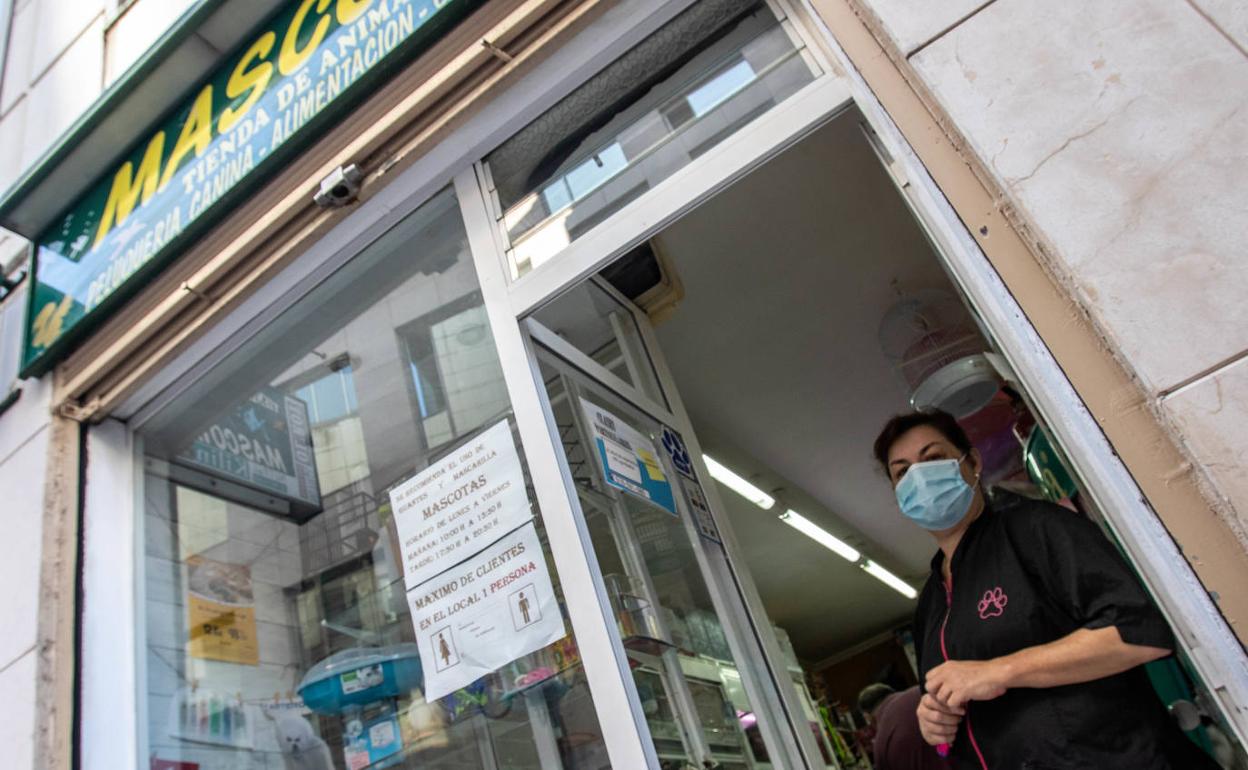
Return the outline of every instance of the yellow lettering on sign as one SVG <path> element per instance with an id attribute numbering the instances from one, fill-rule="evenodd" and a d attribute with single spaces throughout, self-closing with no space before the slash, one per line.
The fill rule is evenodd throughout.
<path id="1" fill-rule="evenodd" d="M 52 344 L 62 334 L 64 319 L 72 307 L 73 297 L 67 293 L 59 303 L 51 302 L 44 305 L 32 324 L 33 333 L 31 339 L 31 346 L 37 348 L 45 348 Z"/>
<path id="2" fill-rule="evenodd" d="M 224 134 L 231 130 L 241 117 L 245 115 L 261 97 L 271 78 L 274 66 L 266 60 L 271 52 L 276 40 L 276 34 L 270 31 L 263 34 L 241 57 L 226 85 L 226 97 L 232 101 L 247 93 L 247 98 L 237 107 L 228 107 L 223 110 L 218 120 L 218 134 Z M 262 60 L 254 67 L 250 67 L 254 59 Z"/>
<path id="3" fill-rule="evenodd" d="M 115 175 L 92 247 L 98 245 L 113 227 L 124 222 L 139 202 L 145 203 L 157 192 L 160 175 L 160 166 L 165 144 L 165 133 L 161 130 L 149 141 L 136 174 L 131 161 L 125 162 Z"/>
<path id="4" fill-rule="evenodd" d="M 207 84 L 196 98 L 161 177 L 159 189 L 163 190 L 169 183 L 187 154 L 193 149 L 197 158 L 208 150 L 212 139 L 212 84 Z"/>
<path id="5" fill-rule="evenodd" d="M 323 40 L 328 31 L 330 20 L 325 14 L 331 0 L 303 0 L 293 17 L 283 40 L 278 60 L 278 68 L 281 74 L 290 75 L 306 61 Z M 299 47 L 299 38 L 305 21 L 315 1 L 316 10 L 321 16 L 316 23 L 311 36 L 303 46 Z"/>
<path id="6" fill-rule="evenodd" d="M 338 0 L 336 7 L 336 17 L 339 23 L 344 25 L 350 23 L 362 15 L 372 2 L 372 0 Z"/>

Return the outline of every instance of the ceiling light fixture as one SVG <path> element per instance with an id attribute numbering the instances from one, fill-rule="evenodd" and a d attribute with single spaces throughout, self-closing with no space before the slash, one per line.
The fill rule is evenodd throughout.
<path id="1" fill-rule="evenodd" d="M 779 516 L 780 520 L 852 563 L 856 563 L 862 557 L 860 552 L 795 511 L 789 510 Z"/>
<path id="2" fill-rule="evenodd" d="M 733 491 L 765 510 L 772 508 L 775 504 L 775 499 L 745 479 L 707 455 L 702 456 L 712 477 Z"/>
<path id="3" fill-rule="evenodd" d="M 917 592 L 912 586 L 883 567 L 871 560 L 867 560 L 861 565 L 864 570 L 871 575 L 903 595 L 908 599 L 916 599 Z"/>

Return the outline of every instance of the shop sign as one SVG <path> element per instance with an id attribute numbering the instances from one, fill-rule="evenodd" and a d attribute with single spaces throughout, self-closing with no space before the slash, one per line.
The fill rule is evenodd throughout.
<path id="1" fill-rule="evenodd" d="M 321 506 L 307 407 L 302 400 L 271 387 L 266 387 L 234 408 L 199 434 L 192 444 L 177 455 L 175 460 L 178 464 L 206 471 L 214 476 L 238 482 L 248 487 L 289 500 L 302 512 L 318 511 Z"/>
<path id="2" fill-rule="evenodd" d="M 581 398 L 582 408 L 592 433 L 606 483 L 625 492 L 658 505 L 673 515 L 677 513 L 672 487 L 660 464 L 653 442 L 616 416 Z"/>
<path id="3" fill-rule="evenodd" d="M 322 130 L 331 119 L 368 94 L 371 84 L 427 47 L 479 0 L 291 0 L 224 61 L 222 66 L 156 129 L 139 137 L 129 152 L 35 240 L 22 372 L 27 376 L 42 374 L 70 346 L 191 241 Z"/>

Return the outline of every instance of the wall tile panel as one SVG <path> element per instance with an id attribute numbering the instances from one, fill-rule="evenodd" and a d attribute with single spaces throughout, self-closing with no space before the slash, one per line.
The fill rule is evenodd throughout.
<path id="1" fill-rule="evenodd" d="M 937 36 L 991 0 L 943 0 L 939 3 L 928 0 L 864 0 L 864 4 L 874 13 L 896 46 L 907 56 L 919 47 Z"/>
<path id="2" fill-rule="evenodd" d="M 31 88 L 22 153 L 23 166 L 31 165 L 88 109 L 102 90 L 103 64 L 103 33 L 104 23 L 102 15 Z"/>
<path id="3" fill-rule="evenodd" d="M 0 673 L 0 746 L 4 746 L 4 765 L 7 770 L 32 770 L 33 766 L 35 714 L 36 656 L 32 650 Z"/>
<path id="4" fill-rule="evenodd" d="M 43 3 L 30 3 L 13 11 L 10 34 L 6 57 L 3 83 L 0 87 L 0 114 L 7 114 L 21 96 L 25 93 L 30 81 L 35 31 L 37 23 L 38 10 Z"/>
<path id="5" fill-rule="evenodd" d="M 1180 391 L 1163 401 L 1164 410 L 1187 445 L 1191 455 L 1204 469 L 1224 499 L 1234 508 L 1244 526 L 1248 527 L 1248 443 L 1248 433 L 1244 429 L 1248 424 L 1248 360 L 1242 360 L 1210 377 Z"/>
<path id="6" fill-rule="evenodd" d="M 30 5 L 39 7 L 38 20 L 33 39 L 34 45 L 31 66 L 32 77 L 37 80 L 84 34 L 93 34 L 102 38 L 103 28 L 88 31 L 89 27 L 102 20 L 109 5 L 103 0 L 41 0 Z"/>
<path id="7" fill-rule="evenodd" d="M 1068 283 L 1150 392 L 1160 392 L 1212 368 L 1248 347 L 1248 272 L 1243 265 L 1243 234 L 1248 224 L 1248 130 L 1248 60 L 1188 4 L 1164 0 L 1141 0 L 1129 4 L 1068 0 L 999 0 L 913 57 L 918 73 L 982 158 L 1055 251 L 1055 272 Z"/>
<path id="8" fill-rule="evenodd" d="M 1191 0 L 1192 4 L 1201 10 L 1215 24 L 1242 48 L 1248 49 L 1248 4 L 1240 0 Z"/>
<path id="9" fill-rule="evenodd" d="M 124 14 L 114 22 L 107 35 L 106 83 L 112 83 L 141 57 L 172 25 L 176 20 L 194 4 L 194 0 L 140 0 L 128 7 Z"/>
<path id="10" fill-rule="evenodd" d="M 0 667 L 15 660 L 35 645 L 37 624 L 38 590 L 42 548 L 43 481 L 47 465 L 48 431 L 44 428 L 0 464 L 0 490 L 20 490 L 19 494 L 7 494 L 4 509 L 4 535 L 0 540 L 0 585 L 5 586 L 5 601 L 0 604 L 0 625 L 5 631 L 0 637 Z"/>

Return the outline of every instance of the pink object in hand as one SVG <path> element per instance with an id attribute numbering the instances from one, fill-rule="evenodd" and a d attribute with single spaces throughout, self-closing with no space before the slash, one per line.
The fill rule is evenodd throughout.
<path id="1" fill-rule="evenodd" d="M 950 744 L 939 744 L 936 748 L 937 753 L 940 757 L 945 758 L 949 757 L 950 749 Z"/>

